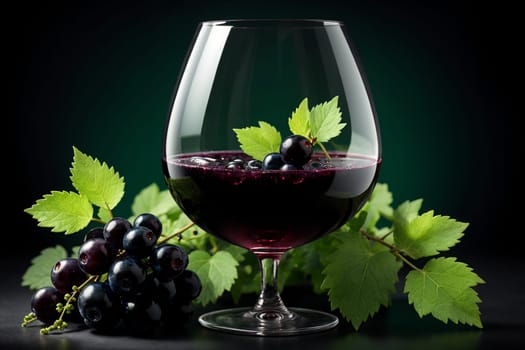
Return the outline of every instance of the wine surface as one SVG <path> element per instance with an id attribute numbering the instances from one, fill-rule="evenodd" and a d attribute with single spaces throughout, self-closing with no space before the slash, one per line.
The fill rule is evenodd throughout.
<path id="1" fill-rule="evenodd" d="M 322 153 L 317 154 L 300 170 L 272 170 L 250 169 L 247 165 L 250 158 L 241 152 L 208 152 L 178 155 L 163 160 L 163 170 L 169 189 L 175 200 L 184 212 L 198 225 L 211 234 L 235 244 L 251 250 L 257 254 L 278 254 L 316 239 L 338 228 L 354 215 L 367 200 L 377 180 L 380 161 L 361 155 L 349 155 L 345 153 L 331 153 L 331 159 L 327 160 Z M 241 166 L 235 167 L 227 166 L 235 161 Z"/>

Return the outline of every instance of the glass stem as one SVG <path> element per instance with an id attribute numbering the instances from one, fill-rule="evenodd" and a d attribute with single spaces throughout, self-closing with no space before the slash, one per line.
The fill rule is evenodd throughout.
<path id="1" fill-rule="evenodd" d="M 257 318 L 264 320 L 272 320 L 289 319 L 293 317 L 293 313 L 290 312 L 284 304 L 279 294 L 278 279 L 278 273 L 280 258 L 280 256 L 276 256 L 268 257 L 258 256 L 261 273 L 261 292 L 253 310 Z"/>

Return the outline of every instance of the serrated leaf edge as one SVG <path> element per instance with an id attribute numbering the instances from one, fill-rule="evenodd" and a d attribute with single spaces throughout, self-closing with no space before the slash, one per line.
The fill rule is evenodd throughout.
<path id="1" fill-rule="evenodd" d="M 124 177 L 120 175 L 120 174 L 113 166 L 109 166 L 105 161 L 101 161 L 97 158 L 90 155 L 79 150 L 77 147 L 73 146 L 74 155 L 73 160 L 69 169 L 71 174 L 69 177 L 74 188 L 81 194 L 85 195 L 91 203 L 97 206 L 102 207 L 109 210 L 115 208 L 122 199 L 124 195 L 125 181 Z M 98 166 L 105 170 L 109 171 L 112 175 L 116 176 L 117 179 L 122 182 L 122 192 L 119 199 L 112 205 L 106 202 L 102 205 L 93 202 L 93 201 L 88 194 L 84 194 L 77 186 L 74 180 L 75 163 L 76 163 L 78 155 L 83 155 Z"/>

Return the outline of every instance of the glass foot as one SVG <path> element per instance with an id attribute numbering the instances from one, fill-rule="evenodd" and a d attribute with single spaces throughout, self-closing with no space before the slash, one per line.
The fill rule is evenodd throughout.
<path id="1" fill-rule="evenodd" d="M 328 330 L 335 327 L 339 322 L 337 317 L 328 313 L 309 309 L 299 308 L 287 308 L 290 312 L 286 314 L 267 312 L 254 312 L 252 308 L 236 308 L 220 310 L 204 314 L 199 317 L 199 323 L 204 327 L 229 333 L 248 335 L 267 336 L 286 336 L 318 332 Z"/>

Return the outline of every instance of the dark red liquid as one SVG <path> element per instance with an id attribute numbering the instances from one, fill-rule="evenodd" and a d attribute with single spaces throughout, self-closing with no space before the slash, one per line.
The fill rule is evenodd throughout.
<path id="1" fill-rule="evenodd" d="M 332 154 L 332 161 L 328 168 L 289 171 L 273 170 L 253 170 L 225 169 L 224 165 L 202 165 L 189 161 L 194 156 L 231 159 L 236 158 L 247 158 L 241 153 L 229 152 L 227 153 L 204 153 L 175 156 L 163 161 L 163 168 L 166 181 L 175 200 L 186 214 L 198 225 L 208 232 L 219 237 L 260 254 L 280 253 L 313 240 L 338 228 L 356 213 L 366 201 L 377 180 L 380 161 L 357 155 Z"/>

